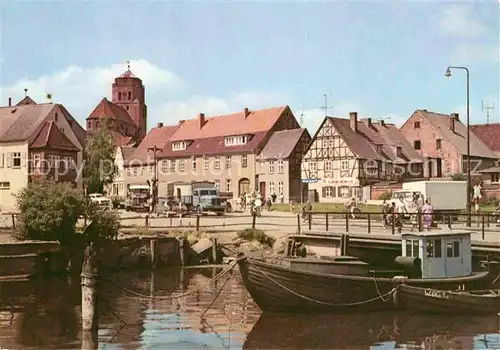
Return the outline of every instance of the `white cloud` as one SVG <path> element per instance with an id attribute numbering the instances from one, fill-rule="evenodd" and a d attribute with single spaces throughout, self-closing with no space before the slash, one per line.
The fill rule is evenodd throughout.
<path id="1" fill-rule="evenodd" d="M 469 61 L 492 62 L 500 62 L 500 47 L 496 45 L 472 44 L 461 44 L 457 49 L 457 60 L 466 62 Z"/>
<path id="2" fill-rule="evenodd" d="M 178 120 L 192 118 L 201 112 L 208 116 L 234 112 L 246 107 L 254 109 L 286 104 L 286 100 L 280 95 L 263 91 L 245 92 L 235 93 L 226 97 L 189 95 L 189 84 L 171 72 L 155 65 L 143 59 L 130 62 L 132 72 L 141 78 L 146 88 L 146 103 L 148 107 L 148 123 L 150 128 L 160 122 L 167 124 L 176 124 Z M 54 103 L 63 103 L 77 120 L 84 126 L 85 120 L 103 97 L 111 98 L 111 89 L 114 79 L 126 70 L 125 64 L 113 64 L 106 67 L 83 68 L 76 66 L 69 66 L 59 72 L 34 78 L 24 78 L 9 86 L 1 86 L 2 101 L 6 101 L 8 97 L 13 97 L 13 104 L 24 97 L 24 88 L 28 88 L 28 95 L 38 102 L 47 102 L 46 97 L 47 93 L 51 93 Z"/>
<path id="3" fill-rule="evenodd" d="M 440 24 L 442 29 L 449 34 L 464 37 L 471 37 L 483 35 L 487 32 L 486 27 L 481 23 L 472 18 L 470 7 L 463 5 L 454 4 L 456 5 L 451 5 L 444 8 L 441 14 Z"/>

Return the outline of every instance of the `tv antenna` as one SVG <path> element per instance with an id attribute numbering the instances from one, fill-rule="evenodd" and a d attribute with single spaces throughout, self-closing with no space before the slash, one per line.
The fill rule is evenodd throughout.
<path id="1" fill-rule="evenodd" d="M 487 123 L 488 125 L 491 117 L 490 114 L 490 110 L 494 110 L 495 109 L 495 105 L 494 103 L 491 105 L 489 106 L 483 99 L 482 104 L 482 109 L 483 113 L 486 109 L 486 112 Z"/>
<path id="2" fill-rule="evenodd" d="M 322 106 L 319 108 L 325 111 L 325 117 L 329 116 L 328 115 L 328 109 L 335 107 L 332 105 L 328 105 L 328 97 L 332 95 L 328 93 L 324 93 L 326 94 L 323 94 L 324 100 L 325 101 L 323 106 Z"/>
<path id="3" fill-rule="evenodd" d="M 304 104 L 302 104 L 301 108 L 301 112 L 299 122 L 301 127 L 303 127 L 304 119 Z"/>

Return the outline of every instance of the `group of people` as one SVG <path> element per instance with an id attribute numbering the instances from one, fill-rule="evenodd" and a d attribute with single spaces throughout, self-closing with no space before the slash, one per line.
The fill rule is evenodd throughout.
<path id="1" fill-rule="evenodd" d="M 422 225 L 425 230 L 430 230 L 433 220 L 433 209 L 430 198 L 424 199 L 423 194 L 414 194 L 412 201 L 409 205 L 406 205 L 403 197 L 401 197 L 395 201 L 388 203 L 384 200 L 382 207 L 382 216 L 384 228 L 392 226 L 393 222 L 398 231 L 401 232 L 403 225 L 403 220 L 406 215 L 409 215 L 412 226 L 412 232 L 419 224 L 419 216 L 422 216 Z"/>

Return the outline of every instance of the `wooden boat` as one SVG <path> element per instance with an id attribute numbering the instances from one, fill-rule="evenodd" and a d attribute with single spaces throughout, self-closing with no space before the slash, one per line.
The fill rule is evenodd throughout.
<path id="1" fill-rule="evenodd" d="M 422 313 L 465 314 L 489 314 L 496 315 L 500 310 L 500 290 L 452 291 L 440 290 L 411 286 L 403 284 L 399 286 L 394 296 L 394 300 L 397 306 L 401 307 L 407 310 Z"/>
<path id="2" fill-rule="evenodd" d="M 397 286 L 403 283 L 410 286 L 443 290 L 469 290 L 489 288 L 492 278 L 488 271 L 473 273 L 472 269 L 470 241 L 470 231 L 440 231 L 438 232 L 420 232 L 403 235 L 402 244 L 403 257 L 418 257 L 421 262 L 421 276 L 416 278 L 406 278 L 408 276 L 376 277 L 327 273 L 287 267 L 280 264 L 269 262 L 264 259 L 251 258 L 241 254 L 237 258 L 243 281 L 248 291 L 260 308 L 264 311 L 283 313 L 324 312 L 339 312 L 359 310 L 374 310 L 394 308 L 392 297 Z"/>

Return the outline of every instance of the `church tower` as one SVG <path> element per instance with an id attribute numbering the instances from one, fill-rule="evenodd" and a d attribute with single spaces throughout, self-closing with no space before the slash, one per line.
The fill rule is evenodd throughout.
<path id="1" fill-rule="evenodd" d="M 130 71 L 130 64 L 128 64 L 128 68 L 126 72 L 116 78 L 112 86 L 112 102 L 126 110 L 138 128 L 137 137 L 140 141 L 146 136 L 147 130 L 147 107 L 145 103 L 145 88 L 141 80 Z"/>

